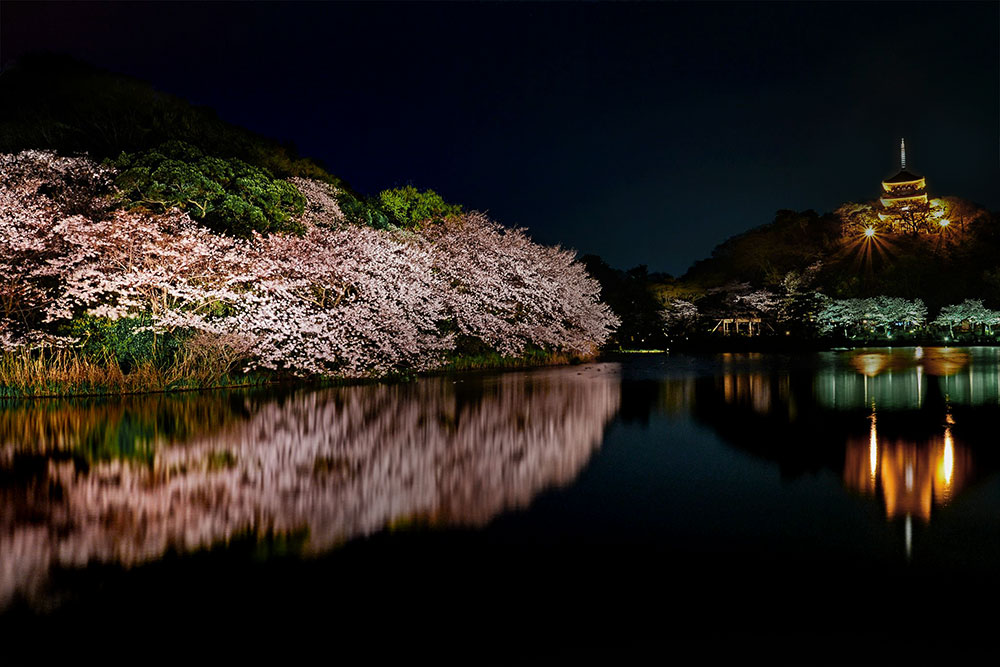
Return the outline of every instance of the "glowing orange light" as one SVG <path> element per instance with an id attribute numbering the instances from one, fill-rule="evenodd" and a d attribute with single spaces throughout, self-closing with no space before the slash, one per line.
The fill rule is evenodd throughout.
<path id="1" fill-rule="evenodd" d="M 951 432 L 951 428 L 945 429 L 944 444 L 944 451 L 942 461 L 943 475 L 947 485 L 951 485 L 954 468 L 954 441 Z"/>
<path id="2" fill-rule="evenodd" d="M 869 462 L 871 478 L 874 480 L 877 471 L 878 455 L 876 420 L 874 413 L 871 417 L 871 421 L 869 447 Z"/>
<path id="3" fill-rule="evenodd" d="M 855 355 L 850 361 L 853 367 L 867 377 L 873 377 L 877 375 L 886 368 L 889 362 L 889 356 L 882 353 L 868 353 Z"/>

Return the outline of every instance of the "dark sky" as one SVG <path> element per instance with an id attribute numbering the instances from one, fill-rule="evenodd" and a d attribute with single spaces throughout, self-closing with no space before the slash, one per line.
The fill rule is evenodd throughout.
<path id="1" fill-rule="evenodd" d="M 906 136 L 910 166 L 926 175 L 932 195 L 957 195 L 1000 209 L 1000 3 L 652 3 L 352 4 L 330 3 L 25 3 L 0 1 L 0 62 L 7 65 L 22 53 L 39 50 L 69 53 L 97 65 L 150 81 L 160 89 L 214 108 L 227 120 L 294 144 L 365 193 L 408 183 L 484 211 L 506 224 L 527 227 L 534 239 L 597 254 L 621 268 L 641 264 L 678 275 L 730 235 L 770 221 L 778 208 L 831 210 L 843 201 L 875 198 L 879 181 L 897 166 L 899 136 Z"/>

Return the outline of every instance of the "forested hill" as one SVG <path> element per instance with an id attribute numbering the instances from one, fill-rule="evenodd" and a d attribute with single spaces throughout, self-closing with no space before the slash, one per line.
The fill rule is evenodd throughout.
<path id="1" fill-rule="evenodd" d="M 710 257 L 696 261 L 680 279 L 681 283 L 694 287 L 713 288 L 734 281 L 762 285 L 779 281 L 789 271 L 803 268 L 833 252 L 841 233 L 839 220 L 833 215 L 820 215 L 811 210 L 802 212 L 783 210 L 777 212 L 773 221 L 734 236 L 717 245 Z"/>
<path id="2" fill-rule="evenodd" d="M 87 154 L 96 161 L 117 157 L 120 153 L 149 150 L 169 141 L 180 141 L 196 146 L 207 154 L 228 158 L 238 158 L 280 177 L 304 177 L 340 185 L 344 184 L 314 160 L 300 156 L 294 146 L 273 140 L 221 120 L 212 109 L 194 106 L 182 99 L 156 90 L 143 81 L 103 70 L 66 56 L 51 54 L 35 54 L 21 59 L 0 74 L 0 152 L 12 153 L 28 149 L 47 149 L 63 154 Z"/>
<path id="3" fill-rule="evenodd" d="M 504 366 L 592 357 L 607 340 L 619 321 L 598 298 L 599 288 L 572 251 L 536 244 L 524 233 L 413 187 L 390 188 L 368 198 L 350 190 L 343 181 L 284 145 L 221 121 L 213 114 L 148 86 L 62 57 L 27 58 L 0 74 L 0 391 L 0 396 L 136 391 L 267 381 L 277 377 L 381 377 L 435 369 Z"/>
<path id="4" fill-rule="evenodd" d="M 876 202 L 848 203 L 831 212 L 779 210 L 773 221 L 732 237 L 719 244 L 708 258 L 698 261 L 680 278 L 647 273 L 642 266 L 626 271 L 612 269 L 598 257 L 587 256 L 582 259 L 602 287 L 601 297 L 622 320 L 612 342 L 623 348 L 664 348 L 688 338 L 703 337 L 721 318 L 742 315 L 762 317 L 783 336 L 785 330 L 799 338 L 816 337 L 815 321 L 825 304 L 842 300 L 899 299 L 922 302 L 932 320 L 940 312 L 967 312 L 956 305 L 968 301 L 1000 313 L 1000 215 L 954 196 L 932 200 L 930 221 L 917 232 L 905 233 L 888 229 L 888 222 L 879 218 Z"/>
<path id="5" fill-rule="evenodd" d="M 811 288 L 833 298 L 871 297 L 881 295 L 923 300 L 932 310 L 953 302 L 958 298 L 977 298 L 1000 306 L 1000 216 L 954 196 L 939 200 L 952 220 L 947 227 L 935 225 L 924 233 L 874 232 L 878 217 L 857 219 L 857 210 L 867 204 L 847 204 L 832 213 L 779 211 L 772 222 L 731 238 L 717 246 L 710 257 L 697 262 L 666 291 L 671 294 L 695 295 L 735 284 L 746 284 L 754 288 L 778 290 L 790 274 L 811 273 Z"/>
<path id="6" fill-rule="evenodd" d="M 220 220 L 225 206 L 221 192 L 213 205 L 218 214 L 199 217 L 219 231 L 282 231 L 295 225 L 287 221 L 303 202 L 276 180 L 300 178 L 323 182 L 335 188 L 339 212 L 351 223 L 382 229 L 411 225 L 415 218 L 457 212 L 461 207 L 449 205 L 434 192 L 417 193 L 412 187 L 391 190 L 376 196 L 364 196 L 313 158 L 302 157 L 294 145 L 268 138 L 220 119 L 214 111 L 160 91 L 143 81 L 104 70 L 64 55 L 36 54 L 24 57 L 0 73 L 0 153 L 14 153 L 24 150 L 49 150 L 63 156 L 85 155 L 97 162 L 114 163 L 120 172 L 145 169 L 146 174 L 131 173 L 121 185 L 147 203 L 168 203 L 199 213 L 186 194 L 218 189 L 220 173 L 226 172 L 231 180 L 244 179 L 260 197 L 248 207 L 246 198 L 229 202 L 229 219 L 238 214 L 243 219 L 234 225 Z M 259 211 L 265 213 L 266 221 L 260 219 Z"/>

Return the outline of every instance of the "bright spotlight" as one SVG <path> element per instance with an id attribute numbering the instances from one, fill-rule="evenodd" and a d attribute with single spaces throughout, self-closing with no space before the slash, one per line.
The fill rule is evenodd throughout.
<path id="1" fill-rule="evenodd" d="M 870 238 L 874 236 L 875 232 L 874 228 L 870 227 L 869 227 L 867 228 L 866 228 L 864 233 L 866 237 Z"/>
<path id="2" fill-rule="evenodd" d="M 947 227 L 950 223 L 948 219 L 943 219 L 939 221 L 939 225 L 943 228 L 943 227 Z"/>

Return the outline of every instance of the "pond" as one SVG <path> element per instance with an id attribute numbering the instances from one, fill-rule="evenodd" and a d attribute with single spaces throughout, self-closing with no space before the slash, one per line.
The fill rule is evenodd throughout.
<path id="1" fill-rule="evenodd" d="M 1000 459 L 995 427 L 1000 411 L 1000 348 L 880 348 L 801 354 L 645 355 L 618 361 L 527 371 L 436 376 L 405 384 L 10 402 L 0 407 L 0 599 L 6 635 L 19 637 L 30 655 L 39 634 L 90 625 L 165 628 L 181 620 L 192 627 L 288 628 L 347 647 L 371 635 L 393 638 L 379 650 L 425 648 L 428 636 L 453 649 L 462 641 L 491 648 L 475 660 L 516 655 L 528 644 L 566 655 L 599 647 L 633 648 L 669 640 L 672 650 L 692 649 L 706 659 L 756 651 L 805 663 L 825 657 L 858 661 L 860 646 L 947 651 L 960 636 L 971 642 L 986 619 L 973 605 L 1000 589 Z"/>

